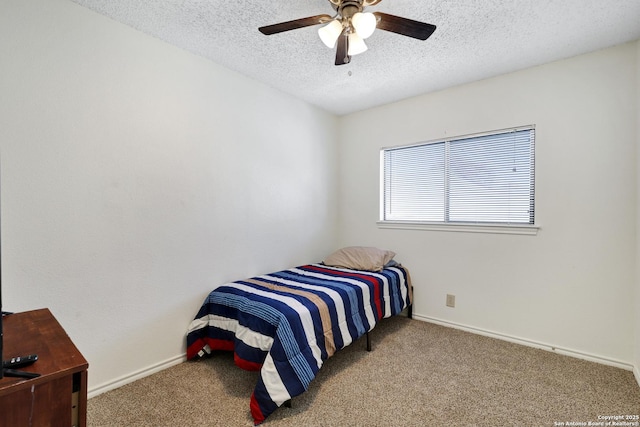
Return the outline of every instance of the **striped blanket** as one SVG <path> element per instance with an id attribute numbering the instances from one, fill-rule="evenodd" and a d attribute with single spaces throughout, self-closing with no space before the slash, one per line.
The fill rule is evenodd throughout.
<path id="1" fill-rule="evenodd" d="M 203 355 L 205 350 L 233 350 L 235 363 L 243 369 L 260 371 L 259 379 L 251 397 L 250 408 L 255 425 L 261 424 L 279 405 L 306 391 L 325 360 L 372 329 L 380 319 L 398 314 L 412 302 L 408 271 L 400 265 L 377 272 L 371 272 L 330 267 L 320 264 L 310 264 L 219 286 L 210 293 L 189 327 L 187 338 L 187 358 L 192 359 Z"/>

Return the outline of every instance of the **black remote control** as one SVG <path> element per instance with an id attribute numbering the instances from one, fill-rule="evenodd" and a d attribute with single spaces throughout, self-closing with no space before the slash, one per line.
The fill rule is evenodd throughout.
<path id="1" fill-rule="evenodd" d="M 35 354 L 25 356 L 21 356 L 10 358 L 12 359 L 2 361 L 2 368 L 11 369 L 23 367 L 31 364 L 37 361 L 39 357 Z"/>
<path id="2" fill-rule="evenodd" d="M 14 377 L 25 378 L 29 379 L 32 378 L 36 378 L 40 376 L 40 374 L 38 373 L 29 372 L 16 370 L 12 369 L 4 369 L 3 372 L 5 377 Z"/>

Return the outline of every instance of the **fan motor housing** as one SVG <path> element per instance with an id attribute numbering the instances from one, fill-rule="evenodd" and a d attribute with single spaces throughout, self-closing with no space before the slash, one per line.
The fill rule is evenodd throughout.
<path id="1" fill-rule="evenodd" d="M 333 8 L 341 14 L 342 17 L 346 13 L 348 17 L 349 17 L 358 12 L 362 11 L 364 7 L 371 6 L 378 4 L 382 0 L 329 0 Z M 351 10 L 356 10 L 352 13 Z M 352 9 L 354 7 L 357 9 Z"/>
<path id="2" fill-rule="evenodd" d="M 338 11 L 344 19 L 349 19 L 355 14 L 363 10 L 361 5 L 362 1 L 352 0 L 354 1 L 349 0 L 343 1 L 339 7 Z"/>
<path id="3" fill-rule="evenodd" d="M 382 0 L 362 0 L 358 2 L 364 7 L 371 6 L 378 4 Z M 338 8 L 343 1 L 344 0 L 329 0 L 332 4 L 336 10 Z"/>

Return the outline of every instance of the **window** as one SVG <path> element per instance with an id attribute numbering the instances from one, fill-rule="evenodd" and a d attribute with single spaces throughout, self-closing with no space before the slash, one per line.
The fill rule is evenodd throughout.
<path id="1" fill-rule="evenodd" d="M 534 225 L 534 144 L 535 130 L 533 126 L 520 128 L 381 150 L 381 175 L 382 185 L 381 222 L 407 222 L 449 224 L 512 225 Z"/>

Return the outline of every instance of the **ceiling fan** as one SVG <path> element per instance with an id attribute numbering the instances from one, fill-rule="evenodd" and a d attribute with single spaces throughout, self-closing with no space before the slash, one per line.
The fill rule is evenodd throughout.
<path id="1" fill-rule="evenodd" d="M 337 47 L 335 65 L 342 65 L 350 62 L 351 57 L 367 50 L 364 40 L 370 36 L 376 28 L 421 40 L 427 40 L 436 29 L 434 25 L 380 12 L 364 12 L 364 8 L 378 4 L 382 0 L 328 0 L 337 13 L 333 16 L 323 14 L 260 27 L 259 31 L 265 35 L 269 35 L 320 24 L 328 24 L 317 30 L 321 39 L 329 48 Z"/>

